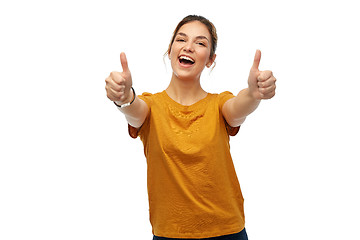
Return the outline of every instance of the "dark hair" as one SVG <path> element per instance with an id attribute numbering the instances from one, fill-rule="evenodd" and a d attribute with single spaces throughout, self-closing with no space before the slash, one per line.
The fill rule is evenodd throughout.
<path id="1" fill-rule="evenodd" d="M 210 57 L 211 59 L 214 55 L 216 50 L 218 37 L 217 36 L 216 28 L 215 27 L 209 20 L 204 17 L 197 15 L 188 15 L 180 21 L 175 30 L 173 34 L 172 39 L 170 43 L 167 51 L 165 55 L 170 53 L 172 45 L 178 32 L 181 27 L 187 23 L 195 21 L 198 21 L 202 23 L 207 27 L 209 32 L 211 36 L 211 46 Z"/>

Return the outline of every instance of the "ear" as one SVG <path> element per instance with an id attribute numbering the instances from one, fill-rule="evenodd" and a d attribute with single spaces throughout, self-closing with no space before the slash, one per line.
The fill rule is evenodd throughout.
<path id="1" fill-rule="evenodd" d="M 213 63 L 214 63 L 216 58 L 216 54 L 214 54 L 212 58 L 209 58 L 209 60 L 206 65 L 207 68 L 210 68 Z"/>
<path id="2" fill-rule="evenodd" d="M 167 54 L 169 60 L 171 60 L 170 54 L 171 52 L 171 50 L 168 50 L 166 54 Z"/>

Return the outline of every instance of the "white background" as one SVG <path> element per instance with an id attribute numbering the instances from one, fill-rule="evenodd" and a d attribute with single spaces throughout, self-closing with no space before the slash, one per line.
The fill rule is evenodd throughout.
<path id="1" fill-rule="evenodd" d="M 167 49 L 173 31 L 178 22 L 188 14 L 200 14 L 210 19 L 217 28 L 219 37 L 216 68 L 210 73 L 207 69 L 203 74 L 202 85 L 209 92 L 231 91 L 235 94 L 246 86 L 248 74 L 256 48 L 263 51 L 259 70 L 272 70 L 277 79 L 277 94 L 274 99 L 262 103 L 256 112 L 249 117 L 236 137 L 231 139 L 232 154 L 245 199 L 246 226 L 250 240 L 277 239 L 334 239 L 359 240 L 360 209 L 359 178 L 359 92 L 360 88 L 359 61 L 360 47 L 358 6 L 355 1 L 184 1 L 1 1 L 0 6 L 0 160 L 0 240 L 17 239 L 152 239 L 151 227 L 149 222 L 146 183 L 146 165 L 141 140 L 128 137 L 126 121 L 105 94 L 105 79 L 112 70 L 121 71 L 119 56 L 121 51 L 126 51 L 136 93 L 162 91 L 170 83 L 171 67 L 163 55 Z"/>

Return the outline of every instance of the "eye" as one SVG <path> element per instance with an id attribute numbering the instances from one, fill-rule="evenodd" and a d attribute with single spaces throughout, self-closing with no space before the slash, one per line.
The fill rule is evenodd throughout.
<path id="1" fill-rule="evenodd" d="M 205 47 L 206 45 L 206 44 L 202 42 L 198 42 L 197 44 L 198 44 Z"/>
<path id="2" fill-rule="evenodd" d="M 178 42 L 185 42 L 185 40 L 181 38 L 175 40 Z"/>

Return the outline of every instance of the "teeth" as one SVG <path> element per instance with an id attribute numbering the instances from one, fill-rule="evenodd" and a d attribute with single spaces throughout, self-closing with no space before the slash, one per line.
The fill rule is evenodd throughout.
<path id="1" fill-rule="evenodd" d="M 180 56 L 179 60 L 180 59 L 187 60 L 193 62 L 194 62 L 194 60 L 186 56 Z"/>

